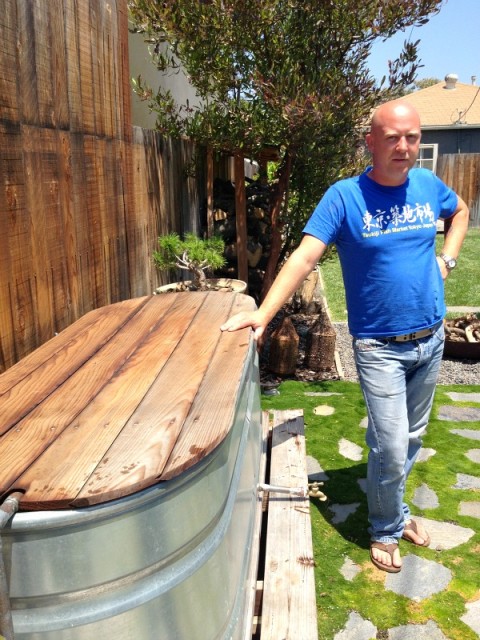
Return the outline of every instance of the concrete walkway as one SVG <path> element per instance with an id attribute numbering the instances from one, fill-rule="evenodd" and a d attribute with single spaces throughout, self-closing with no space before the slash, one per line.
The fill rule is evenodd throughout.
<path id="1" fill-rule="evenodd" d="M 450 393 L 451 404 L 441 407 L 437 417 L 441 420 L 448 421 L 451 433 L 458 437 L 464 445 L 464 455 L 477 464 L 478 472 L 474 476 L 458 473 L 453 489 L 466 493 L 465 500 L 460 501 L 457 514 L 451 513 L 451 522 L 442 522 L 429 518 L 413 516 L 423 523 L 431 537 L 430 548 L 439 551 L 451 549 L 469 541 L 476 534 L 473 529 L 453 524 L 458 519 L 458 515 L 480 519 L 480 499 L 472 500 L 471 494 L 466 491 L 480 491 L 480 393 Z M 451 571 L 438 561 L 428 560 L 415 554 L 415 546 L 407 543 L 402 543 L 403 566 L 401 573 L 391 574 L 375 569 L 378 580 L 384 580 L 384 589 L 406 597 L 414 603 L 448 589 L 452 579 Z M 435 622 L 431 620 L 425 625 L 410 624 L 389 629 L 387 635 L 381 634 L 382 640 L 449 640 Z M 368 620 L 363 619 L 359 612 L 351 611 L 345 627 L 335 635 L 334 640 L 370 640 L 377 637 L 378 629 Z M 417 488 L 412 501 L 423 512 L 439 507 L 439 499 L 432 487 L 424 484 Z M 466 612 L 459 619 L 480 637 L 480 594 L 476 593 L 474 599 L 466 604 Z M 328 505 L 333 514 L 332 524 L 343 522 L 360 507 L 360 503 Z M 353 461 L 361 459 L 362 451 L 360 446 L 340 437 L 337 450 L 345 458 Z M 328 496 L 328 477 L 320 467 L 316 459 L 308 456 L 309 480 L 323 481 Z M 364 569 L 347 557 L 341 570 L 344 580 L 352 581 Z M 416 464 L 424 464 L 436 453 L 434 449 L 422 449 Z M 366 428 L 366 419 L 359 424 L 360 428 Z M 454 428 L 455 422 L 462 422 L 461 428 Z M 461 406 L 464 401 L 474 406 Z M 365 481 L 359 481 L 360 486 L 364 489 Z M 465 428 L 465 423 L 471 423 L 471 428 Z"/>

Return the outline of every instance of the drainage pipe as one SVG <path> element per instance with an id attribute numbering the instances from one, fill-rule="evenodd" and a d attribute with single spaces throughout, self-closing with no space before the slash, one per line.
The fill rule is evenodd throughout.
<path id="1" fill-rule="evenodd" d="M 7 579 L 3 554 L 1 531 L 18 510 L 20 500 L 22 496 L 22 492 L 16 492 L 9 495 L 0 506 L 0 638 L 7 640 L 14 640 L 13 623 L 9 596 Z"/>

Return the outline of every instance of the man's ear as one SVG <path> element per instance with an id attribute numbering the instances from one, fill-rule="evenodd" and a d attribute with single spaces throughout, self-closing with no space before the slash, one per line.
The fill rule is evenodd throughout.
<path id="1" fill-rule="evenodd" d="M 369 151 L 372 152 L 373 144 L 373 137 L 371 133 L 367 133 L 365 137 L 366 144 Z"/>

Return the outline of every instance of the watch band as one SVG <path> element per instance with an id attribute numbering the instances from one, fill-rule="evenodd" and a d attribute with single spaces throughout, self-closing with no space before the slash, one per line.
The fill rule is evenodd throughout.
<path id="1" fill-rule="evenodd" d="M 441 252 L 440 257 L 445 263 L 448 270 L 454 269 L 457 264 L 457 263 L 456 259 L 446 254 L 442 253 Z"/>

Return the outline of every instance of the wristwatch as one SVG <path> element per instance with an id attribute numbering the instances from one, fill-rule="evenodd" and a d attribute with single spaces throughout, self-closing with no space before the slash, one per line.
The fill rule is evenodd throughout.
<path id="1" fill-rule="evenodd" d="M 452 257 L 443 253 L 441 255 L 440 253 L 440 258 L 444 261 L 448 270 L 451 270 L 455 268 L 457 264 L 457 260 Z"/>

